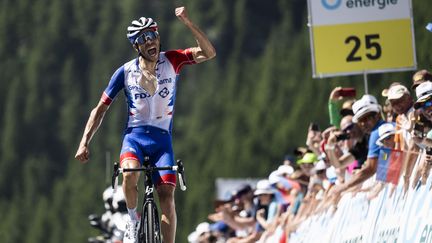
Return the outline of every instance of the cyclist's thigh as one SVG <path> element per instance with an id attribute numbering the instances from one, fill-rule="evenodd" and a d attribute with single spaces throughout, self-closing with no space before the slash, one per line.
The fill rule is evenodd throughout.
<path id="1" fill-rule="evenodd" d="M 154 156 L 153 159 L 155 166 L 160 167 L 172 166 L 175 165 L 174 160 L 174 156 L 172 146 L 171 136 L 167 133 L 166 136 L 162 136 L 159 140 L 159 148 L 157 152 Z M 175 171 L 171 170 L 164 170 L 153 173 L 152 178 L 154 183 L 158 186 L 158 185 L 167 184 L 172 186 L 176 186 L 176 175 Z"/>
<path id="2" fill-rule="evenodd" d="M 124 135 L 120 157 L 120 166 L 123 168 L 134 168 L 138 167 L 142 165 L 143 157 L 144 157 L 141 149 L 140 149 L 136 134 L 132 133 L 131 133 Z"/>

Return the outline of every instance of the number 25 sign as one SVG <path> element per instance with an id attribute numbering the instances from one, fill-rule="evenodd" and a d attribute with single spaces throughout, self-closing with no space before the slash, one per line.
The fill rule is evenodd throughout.
<path id="1" fill-rule="evenodd" d="M 308 0 L 309 19 L 313 68 L 313 77 L 323 77 L 349 75 L 356 74 L 411 70 L 417 68 L 414 39 L 411 0 Z"/>

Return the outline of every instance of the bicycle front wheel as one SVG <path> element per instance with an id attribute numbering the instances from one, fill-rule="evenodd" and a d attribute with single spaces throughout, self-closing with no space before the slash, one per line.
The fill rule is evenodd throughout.
<path id="1" fill-rule="evenodd" d="M 144 204 L 143 211 L 142 210 L 143 215 L 140 230 L 144 234 L 140 234 L 140 243 L 161 243 L 161 237 L 159 219 L 157 208 L 154 202 L 150 201 Z"/>

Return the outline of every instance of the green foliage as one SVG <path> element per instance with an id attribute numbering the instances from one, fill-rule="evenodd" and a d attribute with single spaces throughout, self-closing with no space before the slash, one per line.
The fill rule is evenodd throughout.
<path id="1" fill-rule="evenodd" d="M 0 64 L 2 68 L 0 106 L 0 206 L 4 209 L 0 213 L 0 242 L 85 242 L 87 237 L 97 234 L 87 222 L 87 214 L 103 212 L 101 194 L 108 184 L 105 160 L 117 161 L 121 144 L 122 130 L 127 117 L 123 94 L 119 96 L 111 107 L 91 145 L 91 161 L 83 165 L 73 159 L 91 109 L 95 107 L 114 70 L 137 55 L 125 37 L 127 24 L 140 16 L 152 17 L 158 20 L 163 49 L 186 48 L 196 44 L 188 29 L 174 16 L 174 7 L 186 4 L 190 17 L 209 37 L 216 47 L 217 55 L 215 60 L 183 69 L 180 76 L 173 133 L 176 156 L 185 162 L 189 191 L 176 193 L 178 220 L 177 242 L 186 242 L 187 234 L 212 211 L 215 179 L 219 177 L 265 177 L 280 163 L 284 154 L 304 143 L 309 122 L 316 121 L 324 128 L 329 124 L 326 104 L 329 93 L 335 86 L 352 86 L 358 88 L 360 95 L 363 88 L 363 76 L 354 76 L 312 80 L 306 0 L 252 1 L 240 0 L 201 1 L 197 0 L 171 1 L 106 1 L 2 0 L 0 6 Z M 423 28 L 430 19 L 431 1 L 413 1 L 414 21 L 418 67 L 431 69 L 432 57 L 430 53 L 432 35 Z M 369 75 L 369 92 L 379 97 L 380 91 L 392 81 L 399 81 L 409 86 L 413 71 Z"/>

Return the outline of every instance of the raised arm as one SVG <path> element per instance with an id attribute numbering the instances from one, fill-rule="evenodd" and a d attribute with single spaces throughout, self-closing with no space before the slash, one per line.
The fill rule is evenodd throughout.
<path id="1" fill-rule="evenodd" d="M 192 52 L 195 62 L 200 63 L 206 61 L 215 57 L 216 55 L 216 51 L 212 44 L 207 37 L 189 18 L 185 7 L 179 7 L 175 9 L 175 14 L 179 19 L 181 21 L 189 28 L 193 35 L 198 45 L 199 46 L 190 48 Z"/>
<path id="2" fill-rule="evenodd" d="M 89 157 L 89 151 L 88 146 L 90 141 L 102 122 L 104 116 L 109 107 L 109 106 L 105 104 L 101 101 L 99 101 L 98 105 L 93 109 L 87 122 L 84 133 L 82 138 L 78 149 L 75 156 L 76 159 L 82 162 L 84 162 L 88 161 Z"/>

